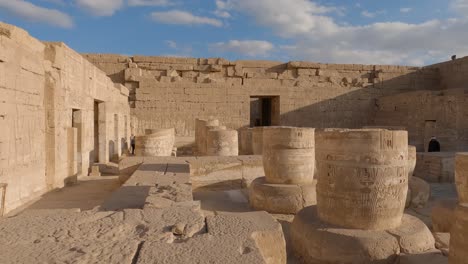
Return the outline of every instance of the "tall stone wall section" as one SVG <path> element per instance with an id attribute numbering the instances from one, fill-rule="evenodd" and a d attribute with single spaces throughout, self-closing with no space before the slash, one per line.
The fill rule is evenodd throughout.
<path id="1" fill-rule="evenodd" d="M 0 128 L 0 183 L 7 183 L 5 212 L 8 212 L 55 188 L 59 188 L 70 182 L 74 182 L 79 177 L 86 176 L 97 155 L 100 162 L 108 162 L 111 156 L 121 154 L 123 142 L 127 141 L 130 133 L 130 110 L 128 106 L 128 89 L 121 85 L 113 83 L 104 73 L 63 43 L 43 43 L 32 37 L 25 30 L 0 22 Z M 95 150 L 94 121 L 94 101 L 99 102 L 99 146 Z M 125 116 L 128 120 L 125 128 Z"/>
<path id="2" fill-rule="evenodd" d="M 47 79 L 46 90 L 54 97 L 52 111 L 48 116 L 50 120 L 54 120 L 54 126 L 49 128 L 55 130 L 52 134 L 54 144 L 49 144 L 49 155 L 55 154 L 51 161 L 55 162 L 55 176 L 52 176 L 54 186 L 63 186 L 64 176 L 72 174 L 69 170 L 69 157 L 67 153 L 69 137 L 67 130 L 72 126 L 72 114 L 74 110 L 80 112 L 76 118 L 79 123 L 78 127 L 81 132 L 81 142 L 77 142 L 80 146 L 79 157 L 75 157 L 81 163 L 81 168 L 77 169 L 87 175 L 91 164 L 93 164 L 96 156 L 99 162 L 106 163 L 115 156 L 120 156 L 125 144 L 129 145 L 130 129 L 130 116 L 128 104 L 128 89 L 121 85 L 113 83 L 104 73 L 76 52 L 68 47 L 63 43 L 46 43 L 46 49 L 45 60 L 52 65 L 47 72 Z M 94 138 L 94 106 L 94 102 L 99 102 L 99 149 L 95 149 Z"/>
<path id="3" fill-rule="evenodd" d="M 115 80 L 125 79 L 124 83 L 130 90 L 130 102 L 132 114 L 133 129 L 136 134 L 143 134 L 144 129 L 151 128 L 155 129 L 175 127 L 177 136 L 193 136 L 195 128 L 194 119 L 199 118 L 208 118 L 213 115 L 229 128 L 236 129 L 250 125 L 250 96 L 279 96 L 279 111 L 279 120 L 272 120 L 277 125 L 319 127 L 346 127 L 355 128 L 370 124 L 372 119 L 372 113 L 375 109 L 375 100 L 380 97 L 397 93 L 422 89 L 438 89 L 439 78 L 437 70 L 397 66 L 322 64 L 306 62 L 292 62 L 286 63 L 270 61 L 228 61 L 220 58 L 210 59 L 151 57 L 138 56 L 125 57 L 117 55 L 87 54 L 85 57 L 104 71 Z"/>
<path id="4" fill-rule="evenodd" d="M 47 188 L 45 178 L 46 165 L 45 161 L 46 155 L 45 135 L 44 94 L 45 70 L 43 64 L 43 57 L 45 45 L 39 41 L 29 36 L 27 32 L 12 26 L 0 23 L 0 183 L 7 183 L 6 200 L 5 208 L 7 213 L 11 208 L 16 207 L 45 192 Z"/>
<path id="5" fill-rule="evenodd" d="M 466 121 L 468 117 L 468 56 L 464 58 L 432 65 L 423 68 L 437 73 L 439 81 L 439 91 L 433 91 L 432 87 L 422 87 L 421 91 L 411 92 L 402 92 L 401 94 L 386 96 L 379 99 L 376 105 L 377 111 L 375 111 L 374 122 L 375 125 L 399 126 L 405 126 L 409 132 L 409 138 L 410 144 L 416 145 L 419 151 L 427 150 L 427 146 L 431 136 L 436 136 L 441 142 L 442 151 L 466 151 L 468 148 L 468 124 Z"/>
<path id="6" fill-rule="evenodd" d="M 418 91 L 383 97 L 378 99 L 376 105 L 377 110 L 374 117 L 374 124 L 386 126 L 404 126 L 409 132 L 409 141 L 411 145 L 415 145 L 420 152 L 426 150 L 431 136 L 436 136 L 441 144 L 441 150 L 447 152 L 466 151 L 468 148 L 468 124 L 466 121 L 468 118 L 468 90 L 462 89 L 451 89 L 440 91 Z"/>
<path id="7" fill-rule="evenodd" d="M 454 89 L 467 88 L 468 78 L 468 56 L 458 59 L 454 60 L 436 64 L 428 66 L 427 68 L 437 70 L 440 75 L 440 79 L 441 89 Z"/>

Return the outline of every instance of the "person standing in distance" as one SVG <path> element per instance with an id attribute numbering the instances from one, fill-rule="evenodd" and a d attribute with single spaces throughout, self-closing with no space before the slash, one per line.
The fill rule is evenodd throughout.
<path id="1" fill-rule="evenodd" d="M 130 138 L 131 148 L 131 154 L 134 155 L 135 155 L 135 136 L 132 134 Z"/>
<path id="2" fill-rule="evenodd" d="M 432 136 L 430 141 L 429 144 L 428 148 L 428 152 L 440 152 L 440 144 L 438 140 L 437 140 L 435 136 Z"/>

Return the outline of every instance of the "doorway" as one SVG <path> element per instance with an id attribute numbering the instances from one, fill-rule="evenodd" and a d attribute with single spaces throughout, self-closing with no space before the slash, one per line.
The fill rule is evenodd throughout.
<path id="1" fill-rule="evenodd" d="M 261 126 L 270 126 L 279 125 L 280 115 L 280 96 L 250 96 L 250 127 Z"/>
<path id="2" fill-rule="evenodd" d="M 90 163 L 95 163 L 99 162 L 99 105 L 100 101 L 96 101 L 95 100 L 93 109 L 94 119 L 94 129 L 93 133 L 94 137 L 94 148 L 92 152 L 92 154 L 90 158 Z M 92 164 L 89 165 L 92 166 Z"/>

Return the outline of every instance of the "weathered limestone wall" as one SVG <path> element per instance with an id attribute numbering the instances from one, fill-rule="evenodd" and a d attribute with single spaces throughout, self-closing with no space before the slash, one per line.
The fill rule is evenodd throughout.
<path id="1" fill-rule="evenodd" d="M 128 104 L 128 89 L 121 85 L 115 84 L 101 71 L 63 43 L 43 43 L 29 35 L 25 30 L 0 22 L 0 183 L 8 183 L 6 194 L 6 213 L 52 189 L 63 187 L 66 183 L 75 181 L 79 176 L 87 176 L 91 164 L 96 160 L 106 163 L 111 155 L 121 154 L 123 142 L 130 134 L 130 116 Z M 94 124 L 94 101 L 100 102 L 97 114 L 99 127 L 99 137 L 95 137 Z M 99 138 L 100 142 L 95 144 L 95 138 Z M 125 116 L 128 120 L 125 128 Z"/>
<path id="2" fill-rule="evenodd" d="M 409 141 L 411 145 L 415 145 L 419 151 L 427 151 L 427 147 L 430 140 L 431 136 L 436 136 L 441 144 L 441 150 L 447 152 L 468 150 L 468 122 L 466 122 L 468 115 L 468 89 L 452 89 L 440 91 L 429 91 L 425 90 L 419 91 L 409 92 L 383 97 L 378 99 L 376 105 L 377 110 L 375 113 L 374 122 L 376 125 L 399 126 L 404 126 L 409 132 Z"/>
<path id="3" fill-rule="evenodd" d="M 222 59 L 169 58 L 159 57 L 145 57 L 141 56 L 127 57 L 115 55 L 97 55 L 89 54 L 83 55 L 115 80 L 125 80 L 125 85 L 129 88 L 134 130 L 136 134 L 142 134 L 145 128 L 164 128 L 175 127 L 177 136 L 189 136 L 194 134 L 195 126 L 195 118 L 208 118 L 213 115 L 230 129 L 236 129 L 250 125 L 250 96 L 279 96 L 279 105 L 273 105 L 273 112 L 279 113 L 272 121 L 273 125 L 320 127 L 344 127 L 357 128 L 371 123 L 371 114 L 375 109 L 375 99 L 387 95 L 422 89 L 438 89 L 439 79 L 437 70 L 395 66 L 321 64 L 305 62 L 243 61 L 232 62 Z"/>
<path id="4" fill-rule="evenodd" d="M 428 66 L 427 68 L 433 69 L 439 71 L 440 79 L 441 89 L 452 89 L 467 88 L 468 78 L 467 71 L 468 73 L 468 56 L 453 61 L 449 61 Z"/>
<path id="5" fill-rule="evenodd" d="M 45 136 L 44 93 L 45 72 L 43 64 L 43 54 L 45 47 L 41 42 L 29 36 L 26 31 L 0 22 L 0 183 L 7 183 L 5 213 L 18 206 L 47 191 L 45 177 L 46 166 L 45 161 L 46 154 Z"/>
<path id="6" fill-rule="evenodd" d="M 49 159 L 56 171 L 50 170 L 48 177 L 52 181 L 53 187 L 61 187 L 66 178 L 78 174 L 87 175 L 91 164 L 95 161 L 106 163 L 114 157 L 122 154 L 126 143 L 128 147 L 130 134 L 130 117 L 128 103 L 128 90 L 121 85 L 115 84 L 101 71 L 79 54 L 62 43 L 46 43 L 45 60 L 52 66 L 47 69 L 46 90 L 51 96 L 49 102 L 54 112 L 48 112 L 47 120 L 53 120 L 53 125 L 48 127 L 53 136 L 50 136 L 47 146 L 49 147 L 48 153 L 55 156 Z M 75 159 L 79 167 L 75 173 L 70 172 L 71 161 L 67 151 L 67 142 L 71 139 L 66 135 L 69 127 L 77 127 L 81 137 Z M 95 102 L 98 102 L 98 119 L 99 149 L 95 149 L 95 133 L 94 129 L 95 123 Z M 74 119 L 77 124 L 73 124 Z"/>

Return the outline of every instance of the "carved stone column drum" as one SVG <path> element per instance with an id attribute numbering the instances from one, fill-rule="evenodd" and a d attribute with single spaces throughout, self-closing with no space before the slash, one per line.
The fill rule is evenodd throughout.
<path id="1" fill-rule="evenodd" d="M 412 177 L 416 166 L 417 158 L 417 154 L 416 147 L 411 145 L 409 145 L 408 148 L 408 176 L 411 177 Z"/>
<path id="2" fill-rule="evenodd" d="M 460 204 L 455 211 L 454 222 L 450 234 L 450 241 L 449 264 L 464 264 L 468 263 L 468 204 Z"/>
<path id="3" fill-rule="evenodd" d="M 252 133 L 253 129 L 248 127 L 244 128 L 239 129 L 239 155 L 251 155 L 253 154 L 252 143 Z"/>
<path id="4" fill-rule="evenodd" d="M 146 136 L 139 136 L 135 138 L 135 149 L 136 155 L 141 156 L 154 156 L 152 157 L 161 156 L 171 156 L 173 149 L 175 141 L 175 131 L 172 127 L 172 129 L 149 129 L 145 130 Z"/>
<path id="5" fill-rule="evenodd" d="M 461 203 L 467 203 L 468 205 L 468 153 L 458 153 L 456 157 L 455 179 L 455 181 L 457 189 L 459 201 Z"/>
<path id="6" fill-rule="evenodd" d="M 195 122 L 195 142 L 196 150 L 197 154 L 202 154 L 205 148 L 205 142 L 202 136 L 204 132 L 207 121 L 202 119 L 196 119 Z"/>
<path id="7" fill-rule="evenodd" d="M 320 219 L 328 223 L 352 229 L 383 230 L 398 227 L 401 222 L 405 205 L 405 200 L 408 187 L 408 137 L 406 131 L 392 131 L 380 129 L 365 129 L 357 130 L 335 129 L 327 129 L 317 134 L 316 141 L 321 143 L 316 152 L 318 173 L 317 196 L 317 208 Z"/>
<path id="8" fill-rule="evenodd" d="M 238 132 L 235 130 L 216 129 L 208 130 L 207 141 L 207 155 L 212 156 L 238 156 Z"/>
<path id="9" fill-rule="evenodd" d="M 264 127 L 254 127 L 252 130 L 252 147 L 253 155 L 262 155 L 263 151 L 263 131 Z"/>
<path id="10" fill-rule="evenodd" d="M 312 183 L 314 174 L 315 164 L 315 133 L 313 128 L 279 127 L 268 127 L 263 129 L 263 161 L 266 179 L 267 183 L 278 184 L 305 184 Z"/>
<path id="11" fill-rule="evenodd" d="M 195 129 L 197 146 L 197 151 L 199 155 L 205 155 L 207 151 L 206 146 L 207 134 L 207 130 L 208 132 L 207 126 L 211 127 L 209 128 L 211 129 L 216 127 L 219 126 L 219 120 L 215 119 L 210 119 L 208 120 L 199 120 L 198 124 Z"/>

